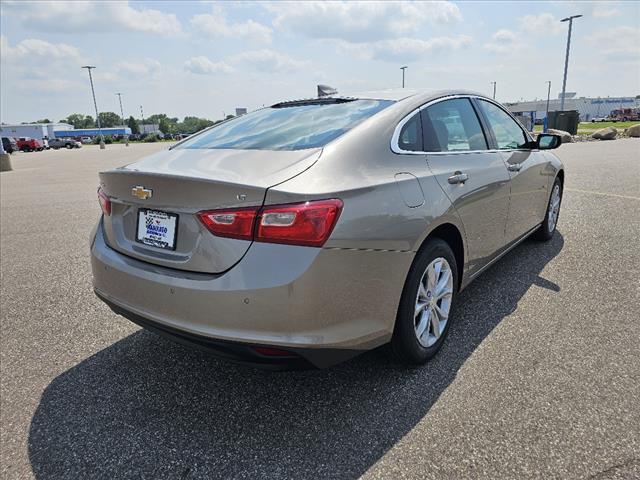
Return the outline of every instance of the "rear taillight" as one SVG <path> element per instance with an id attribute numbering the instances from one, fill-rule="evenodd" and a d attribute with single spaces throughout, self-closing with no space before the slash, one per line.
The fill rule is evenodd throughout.
<path id="1" fill-rule="evenodd" d="M 248 240 L 253 240 L 254 223 L 258 212 L 258 207 L 253 208 L 245 208 L 199 212 L 198 216 L 207 229 L 216 236 Z"/>
<path id="2" fill-rule="evenodd" d="M 109 197 L 103 192 L 101 188 L 99 188 L 97 192 L 98 198 L 102 211 L 104 215 L 110 216 L 111 212 L 111 203 Z"/>
<path id="3" fill-rule="evenodd" d="M 264 242 L 279 243 L 319 247 L 325 243 L 334 227 L 343 206 L 343 201 L 336 199 L 315 201 L 298 204 L 272 206 L 267 206 L 262 209 L 254 240 Z"/>
<path id="4" fill-rule="evenodd" d="M 263 242 L 319 247 L 325 243 L 334 228 L 343 207 L 343 201 L 336 199 L 331 199 L 292 204 L 265 206 L 261 208 L 251 208 L 229 209 L 200 212 L 198 216 L 207 229 L 213 234 L 218 236 Z"/>

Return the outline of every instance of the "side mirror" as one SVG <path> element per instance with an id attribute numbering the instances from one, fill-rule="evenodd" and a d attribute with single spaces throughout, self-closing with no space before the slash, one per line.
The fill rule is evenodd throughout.
<path id="1" fill-rule="evenodd" d="M 537 148 L 541 150 L 545 150 L 558 148 L 562 144 L 562 140 L 561 136 L 552 134 L 541 133 L 538 136 L 535 143 Z"/>

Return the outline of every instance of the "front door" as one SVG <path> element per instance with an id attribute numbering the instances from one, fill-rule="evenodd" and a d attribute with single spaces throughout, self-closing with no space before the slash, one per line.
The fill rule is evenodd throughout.
<path id="1" fill-rule="evenodd" d="M 549 195 L 549 175 L 547 169 L 547 162 L 544 153 L 529 148 L 529 138 L 519 124 L 507 113 L 498 106 L 485 100 L 477 99 L 477 103 L 482 111 L 490 129 L 493 135 L 494 146 L 501 151 L 511 178 L 511 197 L 508 222 L 506 232 L 506 241 L 511 242 L 519 238 L 529 231 L 543 220 Z"/>
<path id="2" fill-rule="evenodd" d="M 442 188 L 456 209 L 464 225 L 468 250 L 468 275 L 472 275 L 494 258 L 497 253 L 505 244 L 505 231 L 509 209 L 510 177 L 505 165 L 501 152 L 488 150 L 488 143 L 473 105 L 468 98 L 455 98 L 431 104 L 422 110 L 422 120 L 424 140 L 428 166 Z"/>

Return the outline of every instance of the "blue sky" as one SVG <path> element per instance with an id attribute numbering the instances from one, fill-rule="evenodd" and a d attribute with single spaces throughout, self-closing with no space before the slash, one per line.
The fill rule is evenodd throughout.
<path id="1" fill-rule="evenodd" d="M 145 114 L 164 113 L 179 117 L 193 115 L 216 119 L 240 106 L 252 109 L 286 99 L 314 96 L 316 83 L 328 83 L 344 93 L 401 86 L 400 66 L 407 65 L 407 87 L 432 89 L 461 88 L 490 93 L 492 81 L 497 81 L 497 100 L 506 101 L 546 97 L 546 80 L 552 80 L 552 97 L 561 89 L 567 24 L 558 21 L 566 15 L 584 14 L 575 22 L 567 90 L 586 96 L 640 95 L 640 2 L 332 2 L 105 2 L 32 2 L 3 0 L 0 6 L 1 45 L 0 84 L 0 121 L 8 123 L 50 118 L 55 121 L 75 112 L 94 115 L 87 75 L 80 65 L 95 64 L 95 85 L 99 111 L 119 111 L 115 92 L 122 92 L 125 114 L 139 117 L 142 104 Z"/>

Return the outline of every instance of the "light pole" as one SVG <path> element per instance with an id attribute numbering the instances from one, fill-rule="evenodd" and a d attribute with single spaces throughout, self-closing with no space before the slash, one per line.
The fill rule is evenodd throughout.
<path id="1" fill-rule="evenodd" d="M 104 137 L 101 130 L 101 125 L 97 105 L 92 77 L 91 70 L 96 68 L 95 66 L 91 66 L 87 65 L 80 68 L 86 68 L 88 71 L 93 98 L 96 115 L 96 120 L 98 128 L 100 139 L 100 149 L 105 149 Z"/>
<path id="2" fill-rule="evenodd" d="M 121 97 L 123 93 L 116 93 L 116 94 L 119 98 L 119 103 L 121 112 L 121 116 L 123 129 L 123 131 L 126 127 L 123 110 Z M 129 145 L 128 135 L 124 134 L 125 140 L 125 146 L 128 147 Z"/>
<path id="3" fill-rule="evenodd" d="M 491 82 L 493 86 L 493 97 L 492 97 L 495 101 L 496 95 L 496 86 L 497 82 L 496 81 L 492 81 L 494 82 Z"/>
<path id="4" fill-rule="evenodd" d="M 125 126 L 125 121 L 123 111 L 122 101 L 121 99 L 122 93 L 115 93 L 119 98 L 119 107 L 120 105 L 122 123 L 123 129 Z"/>
<path id="5" fill-rule="evenodd" d="M 551 81 L 547 81 L 548 85 L 548 91 L 546 105 L 546 113 L 544 123 L 544 131 L 546 132 L 548 128 L 548 119 L 549 109 L 550 97 Z"/>
<path id="6" fill-rule="evenodd" d="M 405 66 L 400 67 L 400 68 L 402 71 L 402 88 L 405 88 L 405 70 L 409 67 Z"/>
<path id="7" fill-rule="evenodd" d="M 141 123 L 142 128 L 142 132 L 143 134 L 147 132 L 145 132 L 144 123 L 144 119 L 143 108 L 141 104 L 140 107 L 141 115 L 142 125 Z"/>
<path id="8" fill-rule="evenodd" d="M 568 65 L 569 59 L 570 45 L 572 30 L 572 23 L 574 19 L 582 17 L 582 15 L 572 15 L 574 16 L 567 17 L 561 20 L 561 22 L 569 21 L 568 35 L 567 40 L 564 73 L 562 91 L 561 98 L 560 111 L 564 111 L 564 106 L 566 90 L 566 85 Z"/>

